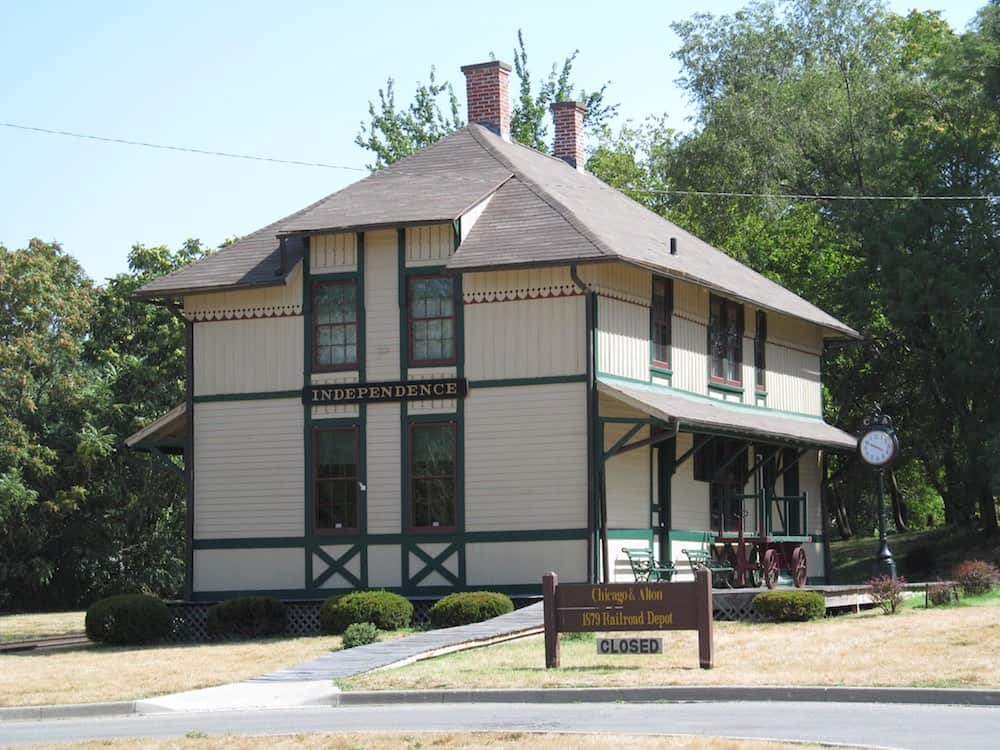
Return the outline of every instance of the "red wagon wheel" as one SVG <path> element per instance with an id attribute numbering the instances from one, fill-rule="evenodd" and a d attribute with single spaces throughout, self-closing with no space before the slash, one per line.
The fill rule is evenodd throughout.
<path id="1" fill-rule="evenodd" d="M 763 559 L 763 574 L 764 582 L 769 589 L 775 588 L 777 584 L 779 576 L 779 566 L 777 552 L 774 548 L 769 548 L 764 552 Z"/>
<path id="2" fill-rule="evenodd" d="M 763 581 L 763 575 L 759 549 L 755 544 L 751 549 L 748 559 L 749 583 L 753 588 L 759 588 Z"/>
<path id="3" fill-rule="evenodd" d="M 807 578 L 807 563 L 805 551 L 801 546 L 795 548 L 792 554 L 792 576 L 794 584 L 797 588 L 801 588 L 806 584 Z"/>

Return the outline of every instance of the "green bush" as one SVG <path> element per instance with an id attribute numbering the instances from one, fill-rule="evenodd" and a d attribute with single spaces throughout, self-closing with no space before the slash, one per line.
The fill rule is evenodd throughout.
<path id="1" fill-rule="evenodd" d="M 954 585 L 943 582 L 937 582 L 929 585 L 927 589 L 927 598 L 930 604 L 936 606 L 941 606 L 949 604 L 953 601 L 958 601 L 958 594 L 957 589 Z"/>
<path id="2" fill-rule="evenodd" d="M 341 633 L 351 624 L 368 622 L 374 624 L 378 629 L 388 631 L 400 629 L 409 625 L 413 612 L 413 606 L 408 600 L 397 594 L 380 590 L 376 591 L 357 592 L 329 598 L 321 605 L 320 616 L 322 630 L 326 633 Z"/>
<path id="3" fill-rule="evenodd" d="M 91 640 L 120 645 L 133 645 L 146 643 L 164 638 L 171 633 L 173 626 L 173 618 L 166 604 L 157 598 L 139 594 L 123 594 L 102 599 L 94 603 L 87 611 L 85 621 L 86 634 Z"/>
<path id="4" fill-rule="evenodd" d="M 448 595 L 434 604 L 429 611 L 431 624 L 435 627 L 451 627 L 484 621 L 513 611 L 513 604 L 509 597 L 498 592 L 464 592 Z"/>
<path id="5" fill-rule="evenodd" d="M 825 600 L 823 596 L 815 592 L 801 591 L 768 591 L 756 595 L 752 601 L 752 607 L 758 612 L 773 621 L 779 622 L 798 621 L 806 621 L 822 618 L 825 613 Z"/>
<path id="6" fill-rule="evenodd" d="M 351 648 L 378 642 L 378 630 L 374 624 L 369 622 L 362 622 L 360 623 L 353 623 L 346 628 L 343 635 L 343 648 Z"/>
<path id="7" fill-rule="evenodd" d="M 208 611 L 208 631 L 211 636 L 230 636 L 251 638 L 276 635 L 285 632 L 288 624 L 287 611 L 284 603 L 274 597 L 264 596 L 247 596 L 227 600 L 210 607 Z"/>
<path id="8" fill-rule="evenodd" d="M 969 560 L 958 563 L 952 570 L 952 576 L 961 586 L 966 595 L 978 595 L 988 593 L 1000 582 L 1000 570 L 994 565 L 988 562 L 979 560 Z"/>

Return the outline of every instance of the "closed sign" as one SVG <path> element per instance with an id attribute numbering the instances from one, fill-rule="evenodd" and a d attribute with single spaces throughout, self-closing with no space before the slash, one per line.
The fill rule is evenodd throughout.
<path id="1" fill-rule="evenodd" d="M 661 654 L 663 649 L 661 638 L 600 638 L 596 641 L 598 654 L 642 654 L 646 655 Z"/>

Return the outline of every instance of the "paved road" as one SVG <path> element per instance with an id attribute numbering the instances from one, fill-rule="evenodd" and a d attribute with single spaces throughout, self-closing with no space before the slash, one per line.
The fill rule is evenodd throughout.
<path id="1" fill-rule="evenodd" d="M 311 708 L 284 710 L 170 714 L 114 718 L 0 723 L 0 743 L 9 744 L 123 737 L 179 737 L 189 732 L 255 734 L 337 731 L 440 731 L 455 730 L 679 734 L 814 741 L 887 748 L 955 748 L 973 750 L 997 747 L 1000 734 L 1000 708 L 832 703 L 746 703 L 626 704 L 488 704 Z"/>

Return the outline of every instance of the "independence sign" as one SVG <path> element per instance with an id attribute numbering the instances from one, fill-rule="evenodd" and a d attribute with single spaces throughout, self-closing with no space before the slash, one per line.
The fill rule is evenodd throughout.
<path id="1" fill-rule="evenodd" d="M 451 378 L 414 381 L 404 381 L 369 383 L 343 383 L 307 386 L 303 391 L 303 402 L 308 405 L 331 405 L 355 403 L 391 402 L 423 400 L 464 398 L 468 391 L 467 379 L 462 378 Z"/>

